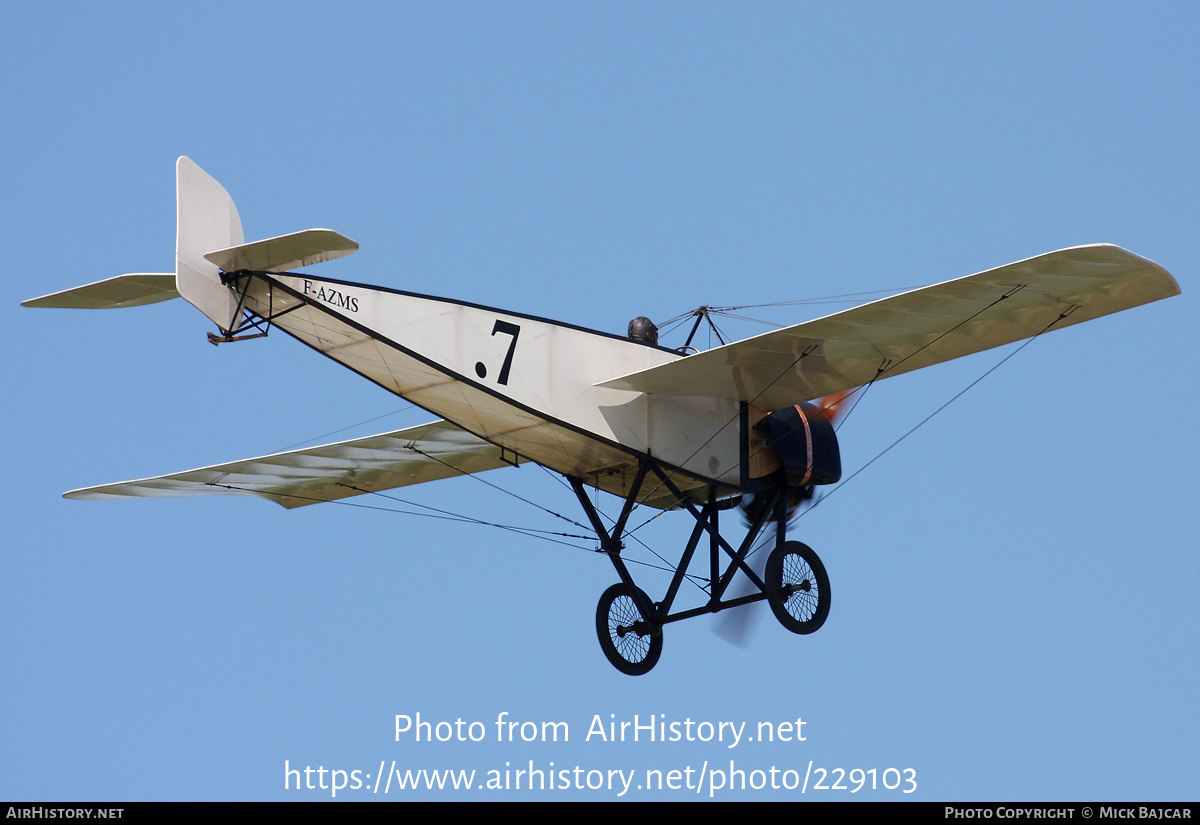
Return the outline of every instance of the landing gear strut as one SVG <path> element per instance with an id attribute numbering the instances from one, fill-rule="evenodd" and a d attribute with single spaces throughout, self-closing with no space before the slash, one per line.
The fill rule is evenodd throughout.
<path id="1" fill-rule="evenodd" d="M 568 478 L 600 542 L 602 551 L 608 555 L 622 581 L 606 589 L 597 606 L 596 625 L 601 648 L 610 662 L 623 673 L 640 676 L 652 670 L 662 653 L 662 628 L 671 622 L 767 600 L 777 618 L 788 630 L 801 634 L 814 633 L 824 622 L 829 612 L 830 590 L 828 576 L 817 554 L 803 543 L 785 540 L 788 512 L 788 487 L 784 484 L 756 494 L 766 498 L 766 506 L 756 508 L 747 534 L 736 549 L 720 534 L 719 513 L 724 505 L 716 500 L 716 489 L 710 488 L 707 502 L 699 506 L 676 486 L 666 472 L 651 459 L 642 459 L 615 524 L 608 529 L 589 499 L 582 479 Z M 650 472 L 693 517 L 696 522 L 663 600 L 654 603 L 635 583 L 621 556 L 626 524 Z M 707 534 L 709 542 L 708 602 L 702 606 L 671 614 L 671 608 L 701 540 Z M 774 520 L 776 527 L 775 547 L 768 558 L 764 580 L 745 561 L 765 526 Z M 751 581 L 758 592 L 726 600 L 724 595 L 738 570 Z"/>

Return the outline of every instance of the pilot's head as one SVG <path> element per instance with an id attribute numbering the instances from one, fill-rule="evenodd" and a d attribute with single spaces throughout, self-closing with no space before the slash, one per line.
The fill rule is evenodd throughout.
<path id="1" fill-rule="evenodd" d="M 647 343 L 657 345 L 658 341 L 658 329 L 652 321 L 645 317 L 638 317 L 629 322 L 628 333 L 628 339 Z"/>

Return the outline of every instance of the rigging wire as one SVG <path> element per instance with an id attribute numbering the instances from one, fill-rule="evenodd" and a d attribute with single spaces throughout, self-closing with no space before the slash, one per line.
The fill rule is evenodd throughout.
<path id="1" fill-rule="evenodd" d="M 689 314 L 680 317 L 680 318 L 664 322 L 658 326 L 660 326 L 660 337 L 663 337 L 682 325 L 689 318 L 693 316 Z"/>
<path id="2" fill-rule="evenodd" d="M 721 307 L 705 306 L 691 310 L 662 322 L 659 326 L 664 327 L 679 321 L 694 317 L 703 310 L 709 312 L 719 314 L 726 314 L 734 310 L 789 306 L 814 305 L 840 303 L 851 303 L 864 296 L 874 295 L 897 294 L 920 288 L 919 286 L 875 290 L 767 303 Z"/>
<path id="3" fill-rule="evenodd" d="M 1062 313 L 1043 329 L 1023 342 L 999 361 L 919 422 L 852 474 L 822 496 L 792 520 L 789 524 L 797 521 L 839 490 L 951 404 L 1038 338 L 1074 311 L 1077 307 L 1073 305 Z"/>
<path id="4" fill-rule="evenodd" d="M 839 421 L 834 424 L 834 429 L 835 433 L 843 426 L 867 392 L 879 377 L 878 371 L 876 376 L 864 386 L 855 389 L 848 394 L 854 396 L 854 400 L 852 404 Z M 832 405 L 828 405 L 820 410 L 824 414 Z"/>
<path id="5" fill-rule="evenodd" d="M 779 329 L 786 327 L 789 324 L 784 324 L 766 321 L 761 319 L 757 319 L 725 312 L 713 312 L 712 314 L 720 315 L 722 317 L 729 318 L 735 320 L 752 323 Z"/>
<path id="6" fill-rule="evenodd" d="M 894 371 L 897 367 L 1001 302 L 1011 297 L 1024 288 L 1024 285 L 1017 285 L 987 305 L 925 343 L 898 361 L 893 362 L 889 359 L 884 360 L 867 386 L 884 377 L 886 373 Z M 747 403 L 752 405 L 765 393 L 787 374 L 795 369 L 799 363 L 816 349 L 815 344 L 800 353 L 792 363 L 781 371 Z M 740 410 L 696 448 L 679 466 L 685 465 L 740 416 Z M 1076 308 L 1073 306 L 1034 337 L 1040 335 Z M 662 486 L 661 480 L 658 485 L 651 490 L 651 495 Z"/>
<path id="7" fill-rule="evenodd" d="M 403 515 L 412 515 L 499 528 L 529 537 L 541 539 L 591 553 L 599 552 L 592 548 L 554 538 L 554 536 L 582 539 L 593 543 L 596 537 L 592 535 L 580 535 L 501 524 L 459 514 L 414 502 L 380 492 L 360 490 L 360 492 L 369 493 L 400 503 L 433 511 L 433 513 L 426 513 L 365 505 L 337 500 L 328 503 L 364 507 L 384 512 L 390 512 Z M 674 574 L 675 570 L 668 562 L 639 540 L 639 543 L 662 561 L 665 566 L 659 566 L 639 559 L 625 558 L 625 562 Z M 689 580 L 696 577 L 686 574 Z"/>
<path id="8" fill-rule="evenodd" d="M 341 485 L 362 493 L 370 493 L 405 505 L 418 507 L 437 513 L 449 518 L 490 526 L 494 526 L 528 535 L 535 534 L 590 540 L 591 536 L 572 534 L 534 528 L 528 528 L 489 522 L 416 502 L 411 501 L 392 495 L 377 491 L 366 490 L 349 485 Z"/>
<path id="9" fill-rule="evenodd" d="M 639 564 L 659 570 L 675 573 L 678 569 L 645 542 L 632 533 L 669 511 L 661 509 L 659 512 L 633 530 L 626 530 L 623 535 L 638 543 L 648 552 L 660 560 L 666 567 L 661 567 L 645 562 L 622 556 L 625 561 Z M 540 468 L 574 494 L 574 492 L 566 482 L 562 476 L 539 464 Z M 615 520 L 601 509 L 597 500 L 595 507 L 597 514 L 611 524 L 615 524 Z M 685 572 L 685 578 L 704 592 L 704 588 L 700 587 L 696 582 L 700 577 Z M 598 495 L 600 491 L 599 487 L 594 487 Z M 635 503 L 631 511 L 639 506 Z"/>
<path id="10" fill-rule="evenodd" d="M 342 485 L 359 493 L 376 495 L 401 504 L 433 511 L 428 513 L 342 500 L 321 498 L 288 492 L 287 497 L 318 503 L 338 505 L 396 514 L 418 516 L 442 520 L 495 527 L 533 538 L 538 538 L 588 552 L 594 552 L 590 548 L 552 537 L 556 536 L 582 539 L 591 541 L 593 537 L 503 524 L 463 515 L 378 492 L 346 485 Z M 208 486 L 239 492 L 261 495 L 261 491 L 222 483 L 210 482 Z"/>
<path id="11" fill-rule="evenodd" d="M 713 332 L 715 332 L 721 345 L 724 346 L 727 342 L 726 336 L 722 332 L 717 326 L 715 322 L 709 316 L 708 318 L 709 326 Z"/>
<path id="12" fill-rule="evenodd" d="M 553 511 L 500 486 L 492 483 L 474 473 L 469 472 L 450 464 L 431 454 L 410 445 L 407 449 L 441 464 L 446 467 L 515 498 L 540 510 L 585 530 L 589 528 L 577 521 Z"/>
<path id="13" fill-rule="evenodd" d="M 315 441 L 327 438 L 330 436 L 368 424 L 409 410 L 415 408 L 415 404 L 409 404 L 391 412 L 331 431 L 296 443 L 283 448 L 279 451 L 287 451 Z"/>
<path id="14" fill-rule="evenodd" d="M 650 517 L 633 529 L 625 531 L 627 535 L 633 534 L 669 511 L 664 509 Z"/>

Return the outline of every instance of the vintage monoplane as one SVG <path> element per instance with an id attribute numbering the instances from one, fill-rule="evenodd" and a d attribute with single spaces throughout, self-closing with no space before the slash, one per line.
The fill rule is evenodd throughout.
<path id="1" fill-rule="evenodd" d="M 831 409 L 848 392 L 876 381 L 1175 295 L 1180 287 L 1163 267 L 1110 244 L 1060 250 L 693 354 L 621 336 L 475 304 L 319 277 L 293 270 L 352 254 L 359 245 L 334 231 L 318 228 L 245 244 L 238 211 L 225 189 L 185 156 L 178 160 L 176 272 L 125 275 L 23 302 L 34 307 L 110 308 L 143 305 L 182 296 L 217 325 L 214 344 L 260 337 L 275 327 L 442 419 L 424 426 L 156 477 L 66 492 L 73 499 L 210 494 L 252 494 L 291 508 L 533 461 L 565 476 L 620 579 L 600 599 L 596 616 L 599 642 L 610 662 L 625 674 L 646 674 L 660 657 L 664 624 L 765 599 L 783 626 L 802 635 L 819 629 L 830 610 L 830 586 L 823 563 L 808 546 L 786 538 L 789 514 L 819 486 L 839 481 L 841 464 Z M 696 522 L 665 594 L 656 602 L 637 586 L 622 556 L 630 514 L 637 505 L 688 511 Z M 709 555 L 705 604 L 672 613 L 681 584 L 704 537 Z M 722 534 L 719 514 L 741 500 L 749 530 L 736 546 Z M 761 576 L 747 560 L 767 525 L 775 526 L 774 545 Z M 620 514 L 607 525 L 587 494 L 590 487 L 621 498 Z M 731 596 L 730 586 L 739 570 L 753 588 L 751 595 Z"/>

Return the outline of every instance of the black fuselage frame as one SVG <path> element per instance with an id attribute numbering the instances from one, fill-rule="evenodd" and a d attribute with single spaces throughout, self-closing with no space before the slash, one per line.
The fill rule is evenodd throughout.
<path id="1" fill-rule="evenodd" d="M 621 580 L 650 626 L 651 632 L 658 633 L 665 624 L 767 599 L 767 585 L 746 561 L 766 525 L 776 522 L 776 546 L 782 545 L 785 539 L 788 515 L 786 482 L 755 494 L 767 497 L 765 506 L 755 507 L 747 533 L 736 549 L 721 535 L 719 513 L 730 506 L 729 500 L 717 500 L 715 485 L 709 486 L 707 498 L 700 506 L 673 483 L 666 471 L 651 458 L 641 458 L 633 481 L 626 495 L 619 515 L 611 528 L 606 527 L 598 511 L 589 498 L 585 482 L 577 477 L 566 476 L 599 539 L 600 550 L 610 558 Z M 644 594 L 637 586 L 621 555 L 627 523 L 649 475 L 654 476 L 694 518 L 695 524 L 663 599 L 656 603 L 641 604 Z M 708 602 L 703 606 L 672 613 L 671 609 L 701 540 L 706 533 L 709 539 Z M 758 592 L 726 600 L 722 597 L 739 569 L 752 582 Z M 729 561 L 722 567 L 722 552 Z"/>

